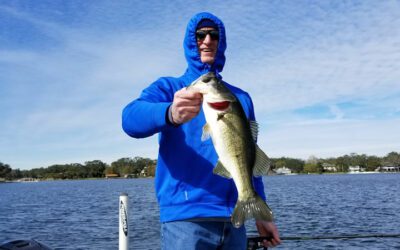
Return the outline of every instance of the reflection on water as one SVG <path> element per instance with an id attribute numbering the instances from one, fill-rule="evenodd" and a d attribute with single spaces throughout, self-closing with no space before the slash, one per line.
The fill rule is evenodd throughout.
<path id="1" fill-rule="evenodd" d="M 126 192 L 129 196 L 129 220 L 131 249 L 159 249 L 159 233 L 158 208 L 154 192 L 153 179 L 126 179 L 118 180 L 51 181 L 47 182 L 0 184 L 0 242 L 16 239 L 36 239 L 56 249 L 118 249 L 118 209 L 119 193 Z M 364 235 L 377 234 L 400 234 L 400 174 L 366 174 L 364 175 L 309 175 L 287 176 L 267 176 L 264 180 L 268 203 L 274 211 L 278 227 L 282 236 L 310 236 L 356 234 Z M 285 241 L 278 249 L 400 249 L 400 238 L 367 238 L 363 239 L 296 241 Z M 246 223 L 249 234 L 256 234 L 254 223 L 251 221 Z"/>

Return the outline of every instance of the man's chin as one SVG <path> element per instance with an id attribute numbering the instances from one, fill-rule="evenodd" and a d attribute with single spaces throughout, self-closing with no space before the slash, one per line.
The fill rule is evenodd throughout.
<path id="1" fill-rule="evenodd" d="M 214 63 L 214 58 L 212 57 L 206 56 L 202 56 L 201 59 L 202 62 L 205 63 L 210 64 Z"/>

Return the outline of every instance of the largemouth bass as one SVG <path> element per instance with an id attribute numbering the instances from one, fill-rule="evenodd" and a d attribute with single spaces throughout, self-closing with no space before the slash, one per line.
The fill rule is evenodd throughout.
<path id="1" fill-rule="evenodd" d="M 203 96 L 203 100 L 202 107 L 205 115 L 206 123 L 203 128 L 202 141 L 211 138 L 219 159 L 213 171 L 214 173 L 227 178 L 232 178 L 236 186 L 238 193 L 238 199 L 231 217 L 232 224 L 237 228 L 243 225 L 246 220 L 252 218 L 258 220 L 273 221 L 272 211 L 268 206 L 254 190 L 252 177 L 266 174 L 270 166 L 270 161 L 266 155 L 258 146 L 255 142 L 258 134 L 258 127 L 256 122 L 248 120 L 240 103 L 230 90 L 211 72 L 201 76 L 187 88 L 195 92 L 200 92 Z"/>

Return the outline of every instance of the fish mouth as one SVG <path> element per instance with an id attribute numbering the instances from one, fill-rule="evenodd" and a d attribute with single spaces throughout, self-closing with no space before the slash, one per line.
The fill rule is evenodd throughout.
<path id="1" fill-rule="evenodd" d="M 229 101 L 223 101 L 221 102 L 208 102 L 207 104 L 212 108 L 219 111 L 223 111 L 229 108 L 231 102 Z"/>

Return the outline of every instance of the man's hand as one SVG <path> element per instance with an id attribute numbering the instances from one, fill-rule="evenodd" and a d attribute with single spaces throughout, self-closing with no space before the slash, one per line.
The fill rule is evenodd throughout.
<path id="1" fill-rule="evenodd" d="M 188 121 L 194 117 L 198 114 L 201 108 L 202 100 L 202 96 L 200 93 L 194 92 L 185 88 L 180 89 L 182 90 L 177 91 L 174 95 L 174 99 L 170 110 L 172 117 L 172 122 L 175 124 L 182 124 Z"/>
<path id="2" fill-rule="evenodd" d="M 273 222 L 261 221 L 256 221 L 256 226 L 260 236 L 266 237 L 270 237 L 272 239 L 270 240 L 264 240 L 263 243 L 264 247 L 274 247 L 280 244 L 281 242 L 278 230 L 276 226 Z"/>

